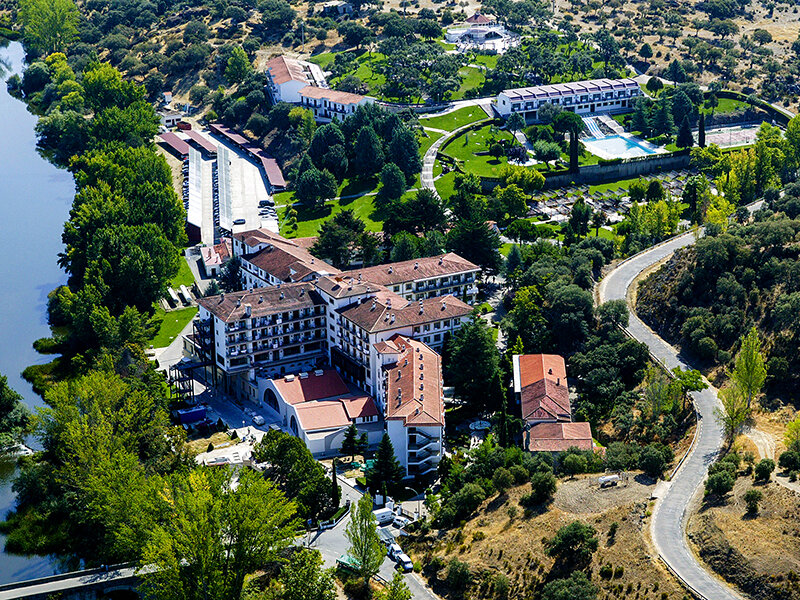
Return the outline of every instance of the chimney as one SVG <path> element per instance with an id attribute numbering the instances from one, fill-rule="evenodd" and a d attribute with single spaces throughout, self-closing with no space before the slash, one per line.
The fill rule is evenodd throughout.
<path id="1" fill-rule="evenodd" d="M 312 257 L 310 261 L 311 264 L 314 264 L 315 260 L 313 257 Z"/>
<path id="2" fill-rule="evenodd" d="M 225 294 L 223 293 L 221 293 L 219 297 L 220 298 L 219 301 L 220 305 L 225 299 Z"/>
<path id="3" fill-rule="evenodd" d="M 284 294 L 282 291 L 280 294 L 280 300 L 283 300 L 284 298 Z"/>
<path id="4" fill-rule="evenodd" d="M 551 367 L 548 371 L 548 374 L 552 375 L 553 373 L 552 369 Z"/>
<path id="5" fill-rule="evenodd" d="M 395 321 L 395 315 L 396 314 L 392 313 L 390 319 L 390 323 L 394 323 Z"/>
<path id="6" fill-rule="evenodd" d="M 258 303 L 260 304 L 264 302 L 263 296 L 259 296 L 259 298 Z"/>
<path id="7" fill-rule="evenodd" d="M 391 309 L 392 305 L 392 301 L 391 298 L 388 298 L 387 301 L 387 308 Z"/>
<path id="8" fill-rule="evenodd" d="M 393 267 L 391 266 L 389 266 L 388 271 L 389 274 L 392 274 L 393 272 Z"/>
<path id="9" fill-rule="evenodd" d="M 247 303 L 244 305 L 245 309 L 245 314 L 247 317 L 251 316 L 252 312 L 252 308 L 250 304 L 248 303 Z"/>
<path id="10" fill-rule="evenodd" d="M 277 284 L 277 288 L 280 288 L 281 287 L 281 283 L 280 280 Z"/>
<path id="11" fill-rule="evenodd" d="M 557 378 L 557 386 L 560 385 L 560 378 L 561 377 Z"/>
<path id="12" fill-rule="evenodd" d="M 440 256 L 439 259 L 439 265 L 442 265 L 443 263 L 443 256 Z"/>
<path id="13" fill-rule="evenodd" d="M 415 261 L 414 268 L 415 270 L 419 268 L 419 264 L 418 261 Z"/>
<path id="14" fill-rule="evenodd" d="M 358 278 L 358 283 L 360 284 L 362 281 L 362 275 L 363 274 L 359 273 Z"/>
<path id="15" fill-rule="evenodd" d="M 236 306 L 237 308 L 241 306 L 241 299 L 239 298 L 237 298 L 236 302 Z"/>
<path id="16" fill-rule="evenodd" d="M 300 298 L 301 297 L 304 295 L 305 289 L 303 288 L 301 288 L 299 294 Z"/>
<path id="17" fill-rule="evenodd" d="M 371 307 L 370 311 L 375 310 L 377 304 L 375 299 L 373 299 Z"/>

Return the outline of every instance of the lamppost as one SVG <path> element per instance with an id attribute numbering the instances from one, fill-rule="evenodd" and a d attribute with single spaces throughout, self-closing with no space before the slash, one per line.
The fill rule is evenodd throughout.
<path id="1" fill-rule="evenodd" d="M 421 515 L 421 495 L 417 491 L 412 488 L 408 486 L 405 486 L 405 490 L 406 489 L 413 492 L 414 494 L 418 496 L 418 502 L 417 519 L 418 521 Z"/>

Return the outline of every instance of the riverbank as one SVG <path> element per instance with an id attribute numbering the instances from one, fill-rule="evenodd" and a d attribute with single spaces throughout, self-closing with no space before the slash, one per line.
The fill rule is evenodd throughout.
<path id="1" fill-rule="evenodd" d="M 64 222 L 67 218 L 74 193 L 74 182 L 69 172 L 57 168 L 40 155 L 36 148 L 35 126 L 37 117 L 28 112 L 25 104 L 9 95 L 5 83 L 12 74 L 21 74 L 24 66 L 24 51 L 20 43 L 12 42 L 0 48 L 0 127 L 0 163 L 3 173 L 3 184 L 0 194 L 0 221 L 3 225 L 0 246 L 4 261 L 0 261 L 0 277 L 4 284 L 3 302 L 4 318 L 0 319 L 0 373 L 7 376 L 9 385 L 23 396 L 25 403 L 32 411 L 45 404 L 20 374 L 30 365 L 47 363 L 53 357 L 37 354 L 32 345 L 35 340 L 50 335 L 46 314 L 47 294 L 67 279 L 57 264 L 57 254 L 62 250 L 61 235 Z M 0 556 L 0 583 L 45 576 L 62 570 L 51 557 L 24 557 L 3 552 Z M 0 462 L 0 516 L 4 517 L 14 504 L 13 482 L 15 470 L 12 462 Z M 0 548 L 4 549 L 6 539 L 0 535 Z"/>

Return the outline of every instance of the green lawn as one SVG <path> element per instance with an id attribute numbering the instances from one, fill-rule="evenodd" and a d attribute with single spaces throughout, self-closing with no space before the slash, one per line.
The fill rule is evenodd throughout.
<path id="1" fill-rule="evenodd" d="M 467 106 L 444 115 L 429 117 L 420 117 L 419 121 L 422 126 L 449 131 L 453 131 L 465 125 L 488 118 L 486 113 L 478 106 Z"/>
<path id="2" fill-rule="evenodd" d="M 462 78 L 461 86 L 452 96 L 453 101 L 464 98 L 468 90 L 477 89 L 481 87 L 485 81 L 485 74 L 480 70 L 473 67 L 463 67 L 459 69 L 459 74 Z"/>
<path id="3" fill-rule="evenodd" d="M 730 113 L 741 110 L 746 110 L 750 105 L 746 102 L 740 100 L 727 98 L 718 98 L 718 106 L 714 109 L 714 113 L 723 114 Z M 713 109 L 706 103 L 701 111 L 707 114 L 711 114 Z"/>
<path id="4" fill-rule="evenodd" d="M 486 125 L 478 129 L 466 132 L 458 136 L 443 149 L 444 153 L 462 161 L 465 171 L 475 173 L 481 176 L 498 176 L 501 168 L 508 163 L 505 157 L 498 158 L 488 155 L 476 155 L 477 152 L 488 151 L 493 141 L 508 140 L 512 139 L 511 133 L 505 130 L 500 130 L 491 125 Z"/>
<path id="5" fill-rule="evenodd" d="M 194 277 L 185 257 L 181 256 L 179 260 L 179 270 L 177 274 L 170 283 L 170 287 L 177 288 L 181 285 L 185 285 L 188 289 L 194 285 L 195 281 Z"/>
<path id="6" fill-rule="evenodd" d="M 382 230 L 383 220 L 376 206 L 376 194 L 342 200 L 333 200 L 328 202 L 322 207 L 311 207 L 300 204 L 295 205 L 298 215 L 297 229 L 287 229 L 285 215 L 289 205 L 283 205 L 278 211 L 281 224 L 280 233 L 288 238 L 316 236 L 322 223 L 328 220 L 335 214 L 345 209 L 353 210 L 356 216 L 362 219 L 365 223 L 368 231 L 378 232 Z"/>
<path id="7" fill-rule="evenodd" d="M 499 250 L 501 254 L 505 257 L 507 257 L 511 250 L 514 244 L 510 243 L 503 243 Z"/>
<path id="8" fill-rule="evenodd" d="M 440 197 L 445 200 L 451 196 L 454 192 L 455 175 L 456 175 L 455 171 L 452 171 L 437 179 L 434 183 L 436 189 Z"/>
<path id="9" fill-rule="evenodd" d="M 150 344 L 156 348 L 162 348 L 168 346 L 192 320 L 198 311 L 198 307 L 190 307 L 168 312 L 163 311 L 159 306 L 153 318 L 153 322 L 160 322 L 156 335 L 150 340 Z"/>
<path id="10" fill-rule="evenodd" d="M 500 56 L 496 54 L 490 55 L 476 54 L 470 63 L 482 65 L 492 69 L 496 68 L 497 62 Z"/>
<path id="11" fill-rule="evenodd" d="M 420 148 L 420 155 L 423 156 L 433 143 L 444 135 L 440 133 L 432 131 L 426 131 L 427 137 L 422 135 L 418 135 L 418 139 Z"/>
<path id="12" fill-rule="evenodd" d="M 336 53 L 330 52 L 324 52 L 309 58 L 309 62 L 316 64 L 323 70 L 327 70 L 334 60 Z"/>

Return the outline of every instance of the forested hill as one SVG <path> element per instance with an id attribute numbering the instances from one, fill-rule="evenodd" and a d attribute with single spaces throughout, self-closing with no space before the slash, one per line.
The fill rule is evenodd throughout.
<path id="1" fill-rule="evenodd" d="M 780 199 L 775 192 L 750 221 L 731 225 L 726 232 L 714 228 L 694 246 L 679 252 L 639 286 L 637 312 L 648 325 L 696 359 L 703 361 L 710 368 L 728 363 L 738 350 L 738 339 L 754 324 L 758 329 L 768 355 L 768 391 L 773 394 L 796 391 L 798 383 L 788 376 L 800 366 L 800 245 L 797 240 L 800 226 L 800 184 L 790 184 Z"/>

